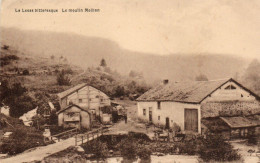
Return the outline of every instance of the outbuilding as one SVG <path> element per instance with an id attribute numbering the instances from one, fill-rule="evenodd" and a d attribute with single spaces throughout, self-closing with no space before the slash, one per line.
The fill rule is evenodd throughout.
<path id="1" fill-rule="evenodd" d="M 77 105 L 73 104 L 57 112 L 58 116 L 58 124 L 59 126 L 63 126 L 65 128 L 75 128 L 82 129 L 82 128 L 86 129 L 90 129 L 91 127 L 91 114 L 86 110 Z"/>

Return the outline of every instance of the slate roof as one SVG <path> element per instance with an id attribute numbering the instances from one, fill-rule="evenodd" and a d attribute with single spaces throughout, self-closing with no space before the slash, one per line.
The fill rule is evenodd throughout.
<path id="1" fill-rule="evenodd" d="M 83 84 L 79 84 L 67 90 L 57 94 L 59 98 L 62 98 L 67 96 L 80 89 L 87 85 L 86 83 L 81 83 Z"/>
<path id="2" fill-rule="evenodd" d="M 220 117 L 229 127 L 233 128 L 237 128 L 252 127 L 258 126 L 258 124 L 256 122 L 244 117 Z"/>

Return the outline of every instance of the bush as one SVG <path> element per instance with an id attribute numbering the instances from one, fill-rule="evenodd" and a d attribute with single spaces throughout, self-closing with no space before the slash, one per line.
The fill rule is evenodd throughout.
<path id="1" fill-rule="evenodd" d="M 42 145 L 44 145 L 42 133 L 36 130 L 32 130 L 31 132 L 31 129 L 25 127 L 21 127 L 14 130 L 12 135 L 8 139 L 3 141 L 2 145 L 0 147 L 0 152 L 3 153 L 7 153 L 11 155 L 17 154 L 22 152 L 28 149 Z"/>
<path id="2" fill-rule="evenodd" d="M 121 155 L 125 158 L 130 159 L 135 159 L 137 156 L 137 148 L 136 143 L 132 140 L 134 139 L 130 139 L 128 138 L 123 140 L 119 143 L 119 147 Z"/>
<path id="3" fill-rule="evenodd" d="M 257 145 L 258 141 L 258 140 L 257 136 L 251 135 L 250 135 L 248 139 L 248 144 L 255 145 Z"/>
<path id="4" fill-rule="evenodd" d="M 234 150 L 233 149 L 230 143 L 225 142 L 222 136 L 220 135 L 207 134 L 206 139 L 202 139 L 202 143 L 198 152 L 199 152 L 200 156 L 204 161 L 208 161 L 212 160 L 217 161 L 228 161 L 239 160 L 241 156 Z"/>
<path id="5" fill-rule="evenodd" d="M 3 45 L 2 49 L 7 50 L 9 49 L 9 46 L 7 45 Z"/>
<path id="6" fill-rule="evenodd" d="M 150 160 L 150 155 L 151 157 L 152 151 L 148 148 L 150 147 L 140 146 L 137 151 L 137 155 L 140 159 L 149 160 Z"/>
<path id="7" fill-rule="evenodd" d="M 57 81 L 58 85 L 70 85 L 71 84 L 70 81 L 69 77 L 65 75 L 67 74 L 65 72 L 63 69 L 57 76 Z"/>
<path id="8" fill-rule="evenodd" d="M 29 71 L 26 69 L 24 70 L 23 70 L 22 74 L 25 75 L 29 75 Z"/>
<path id="9" fill-rule="evenodd" d="M 102 142 L 98 139 L 97 139 L 93 141 L 90 141 L 87 145 L 83 145 L 84 150 L 88 153 L 94 154 L 96 158 L 106 158 L 108 156 L 109 152 L 107 144 L 108 143 Z"/>

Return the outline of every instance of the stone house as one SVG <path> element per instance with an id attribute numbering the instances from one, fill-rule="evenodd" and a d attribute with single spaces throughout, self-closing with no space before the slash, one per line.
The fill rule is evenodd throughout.
<path id="1" fill-rule="evenodd" d="M 137 100 L 138 113 L 138 118 L 156 124 L 164 125 L 167 128 L 171 128 L 175 124 L 179 125 L 182 131 L 189 131 L 201 133 L 202 125 L 201 120 L 204 118 L 217 117 L 236 116 L 256 114 L 260 114 L 260 105 L 259 96 L 243 86 L 232 78 L 230 79 L 215 80 L 209 81 L 204 81 L 170 82 L 166 80 L 161 84 L 141 95 Z"/>

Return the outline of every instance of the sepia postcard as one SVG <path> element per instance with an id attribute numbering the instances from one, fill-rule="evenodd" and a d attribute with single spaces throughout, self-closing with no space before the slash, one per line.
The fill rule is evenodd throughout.
<path id="1" fill-rule="evenodd" d="M 142 163 L 202 163 L 206 162 L 231 163 L 260 163 L 260 16 L 260 0 L 107 0 L 0 0 L 0 159 L 0 163 Z"/>

